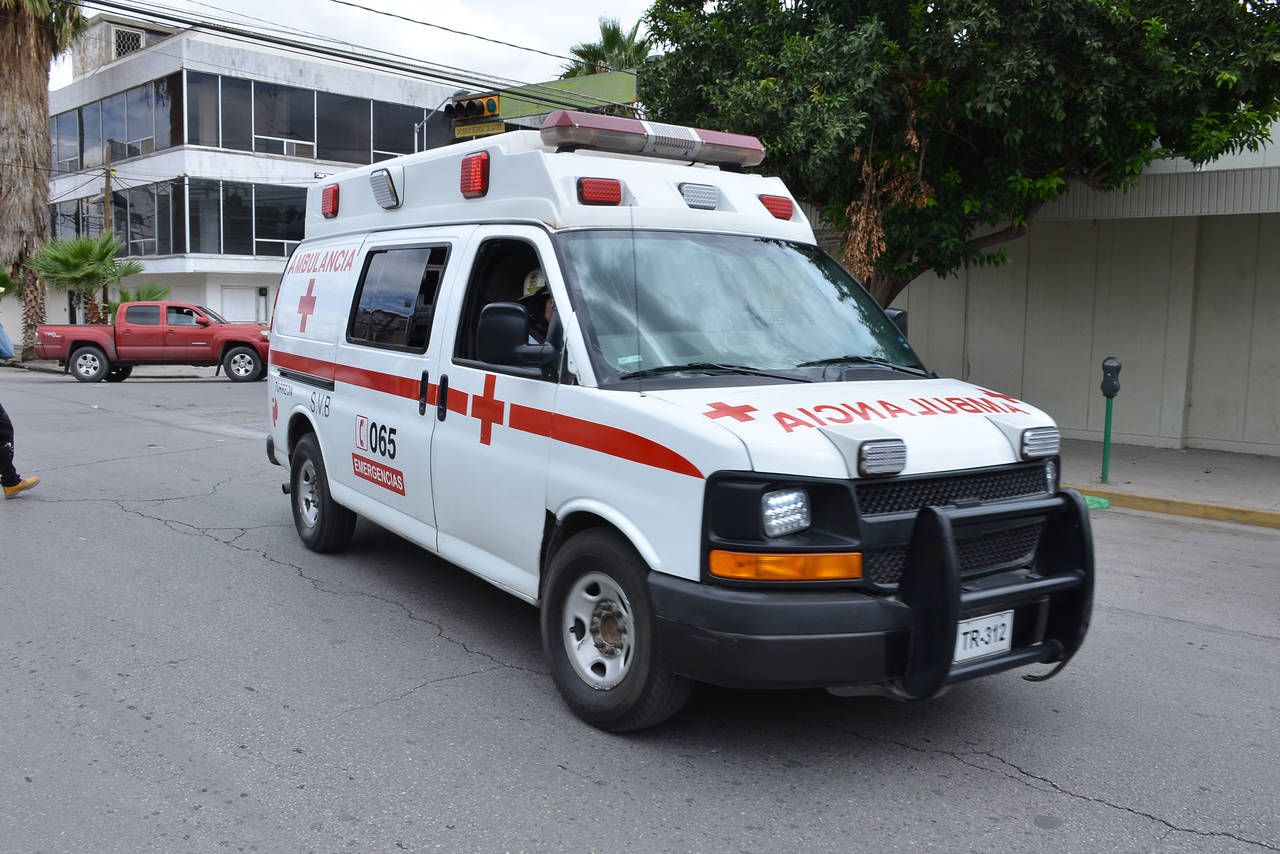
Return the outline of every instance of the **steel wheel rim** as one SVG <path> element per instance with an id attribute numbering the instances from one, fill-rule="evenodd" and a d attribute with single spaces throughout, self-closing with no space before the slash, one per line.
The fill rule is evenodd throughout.
<path id="1" fill-rule="evenodd" d="M 626 594 L 614 579 L 602 572 L 588 572 L 576 581 L 565 596 L 562 624 L 562 635 L 567 656 L 575 671 L 585 684 L 596 690 L 605 690 L 615 687 L 626 677 L 634 660 L 635 644 L 635 626 L 634 613 Z"/>
<path id="2" fill-rule="evenodd" d="M 319 492 L 317 484 L 317 473 L 313 462 L 308 459 L 303 462 L 300 468 L 297 490 L 297 505 L 304 524 L 309 528 L 314 528 L 318 522 L 320 514 L 319 499 Z"/>
<path id="3" fill-rule="evenodd" d="M 238 376 L 248 376 L 253 370 L 253 359 L 247 355 L 242 353 L 233 356 L 230 361 L 230 369 Z"/>
<path id="4" fill-rule="evenodd" d="M 92 375 L 100 370 L 100 363 L 97 357 L 91 353 L 83 353 L 76 359 L 76 371 L 82 375 L 87 376 Z"/>

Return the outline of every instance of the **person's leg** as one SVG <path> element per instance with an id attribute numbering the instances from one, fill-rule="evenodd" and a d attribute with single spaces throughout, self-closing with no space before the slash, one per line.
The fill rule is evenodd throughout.
<path id="1" fill-rule="evenodd" d="M 13 465 L 14 445 L 14 431 L 12 423 L 2 405 L 0 405 L 0 486 L 15 486 L 22 480 Z"/>

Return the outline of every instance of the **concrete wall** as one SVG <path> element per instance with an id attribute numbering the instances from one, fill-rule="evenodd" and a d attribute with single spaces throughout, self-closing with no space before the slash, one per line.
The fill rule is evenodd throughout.
<path id="1" fill-rule="evenodd" d="M 946 281 L 927 276 L 912 284 L 897 303 L 910 311 L 911 340 L 932 369 L 1017 395 L 1051 412 L 1069 438 L 1102 438 L 1106 403 L 1099 390 L 1101 360 L 1111 354 L 1122 360 L 1121 391 L 1114 408 L 1113 437 L 1116 441 L 1166 447 L 1202 447 L 1280 455 L 1280 214 L 1036 222 L 1029 237 L 1008 245 L 1012 262 L 1004 267 L 975 269 Z"/>

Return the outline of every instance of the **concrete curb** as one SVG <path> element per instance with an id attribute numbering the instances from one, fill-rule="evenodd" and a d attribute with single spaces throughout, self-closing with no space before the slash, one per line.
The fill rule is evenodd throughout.
<path id="1" fill-rule="evenodd" d="M 1280 512 L 1238 507 L 1234 506 L 1163 498 L 1091 487 L 1072 486 L 1083 494 L 1105 498 L 1114 506 L 1153 512 L 1219 521 L 1234 521 L 1239 523 L 1280 529 Z"/>
<path id="2" fill-rule="evenodd" d="M 15 360 L 0 361 L 0 367 L 6 367 L 49 374 L 59 375 L 68 374 L 66 370 L 55 363 L 31 362 L 22 362 Z M 196 374 L 174 373 L 146 373 L 146 367 L 142 367 L 142 373 L 135 373 L 132 378 L 139 379 L 171 379 L 180 380 L 203 379 L 204 377 Z"/>
<path id="3" fill-rule="evenodd" d="M 64 373 L 63 369 L 59 367 L 52 367 L 41 364 L 24 363 L 17 360 L 0 361 L 0 367 L 7 367 L 37 372 L 56 374 Z"/>

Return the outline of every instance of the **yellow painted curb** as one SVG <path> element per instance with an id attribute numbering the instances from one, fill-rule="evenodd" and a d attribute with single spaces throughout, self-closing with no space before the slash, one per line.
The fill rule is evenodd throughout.
<path id="1" fill-rule="evenodd" d="M 1280 512 L 1237 507 L 1233 506 L 1162 498 L 1089 487 L 1072 487 L 1084 494 L 1105 498 L 1114 506 L 1168 514 L 1220 521 L 1232 521 L 1261 527 L 1280 528 Z"/>

